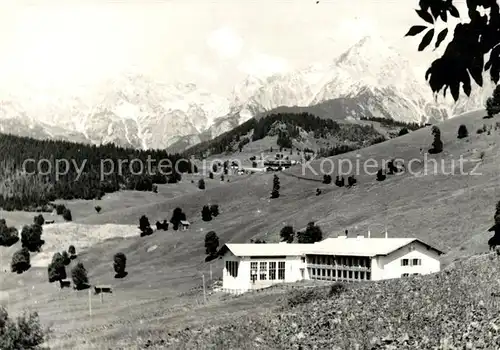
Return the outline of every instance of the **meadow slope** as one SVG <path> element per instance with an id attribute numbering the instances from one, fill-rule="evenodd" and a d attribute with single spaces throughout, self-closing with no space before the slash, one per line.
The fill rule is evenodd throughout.
<path id="1" fill-rule="evenodd" d="M 95 225 L 114 224 L 137 225 L 140 215 L 146 214 L 152 223 L 160 219 L 169 219 L 174 208 L 182 207 L 192 225 L 188 231 L 159 231 L 148 237 L 114 238 L 95 245 L 78 255 L 86 267 L 92 284 L 112 284 L 115 291 L 102 305 L 96 297 L 91 320 L 88 314 L 87 291 L 61 290 L 47 282 L 47 269 L 34 267 L 22 275 L 3 273 L 1 291 L 11 313 L 15 314 L 26 308 L 39 311 L 42 322 L 54 328 L 54 339 L 51 346 L 55 348 L 72 348 L 87 340 L 82 349 L 99 349 L 119 341 L 136 340 L 140 333 L 156 328 L 182 327 L 191 322 L 199 322 L 208 314 L 243 313 L 249 308 L 249 304 L 227 304 L 227 309 L 218 304 L 219 311 L 203 311 L 198 308 L 200 293 L 185 294 L 201 286 L 201 273 L 208 277 L 211 266 L 214 279 L 221 275 L 221 262 L 204 263 L 204 235 L 211 230 L 217 231 L 221 244 L 228 242 L 247 242 L 252 238 L 262 238 L 268 241 L 278 240 L 279 230 L 285 225 L 292 225 L 299 231 L 311 220 L 320 225 L 325 236 L 335 236 L 346 229 L 352 234 L 365 234 L 369 228 L 374 236 L 381 236 L 386 228 L 390 236 L 419 238 L 445 251 L 444 264 L 485 251 L 497 196 L 500 131 L 492 129 L 490 134 L 475 132 L 484 125 L 495 125 L 496 119 L 481 119 L 486 114 L 482 111 L 457 117 L 439 124 L 444 144 L 444 153 L 427 157 L 443 161 L 447 165 L 463 156 L 466 172 L 476 168 L 481 175 L 408 174 L 389 176 L 384 182 L 377 182 L 374 176 L 362 172 L 357 175 L 358 183 L 354 188 L 341 188 L 320 183 L 322 176 L 298 166 L 279 174 L 281 183 L 280 198 L 269 200 L 273 174 L 229 175 L 230 182 L 206 179 L 207 189 L 203 191 L 196 189 L 197 176 L 186 177 L 181 184 L 161 186 L 159 193 L 131 199 L 132 192 L 117 193 L 112 202 L 101 201 L 102 213 L 97 215 L 93 210 L 96 201 L 68 202 L 76 224 Z M 415 158 L 413 170 L 424 169 L 422 149 L 427 151 L 432 141 L 431 128 L 424 128 L 401 137 L 354 152 L 330 158 L 333 162 L 342 159 L 381 159 L 401 158 L 406 162 Z M 128 277 L 116 281 L 112 268 L 113 255 L 120 251 L 127 255 Z M 219 204 L 221 215 L 209 222 L 201 221 L 201 209 L 204 204 Z M 469 131 L 469 138 L 458 140 L 456 136 L 459 124 L 465 124 Z M 23 217 L 16 213 L 2 213 L 6 219 L 21 223 Z M 312 167 L 319 170 L 319 161 L 312 161 Z M 314 195 L 316 188 L 322 188 L 321 196 Z M 199 319 L 192 316 L 200 312 Z"/>

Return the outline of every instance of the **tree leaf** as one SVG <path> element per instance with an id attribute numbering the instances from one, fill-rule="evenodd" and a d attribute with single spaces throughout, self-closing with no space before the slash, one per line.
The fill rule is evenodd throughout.
<path id="1" fill-rule="evenodd" d="M 459 18 L 460 17 L 459 13 L 457 9 L 454 5 L 450 4 L 450 7 L 448 9 L 450 13 L 450 15 L 456 18 Z"/>
<path id="2" fill-rule="evenodd" d="M 405 36 L 414 36 L 420 33 L 426 29 L 427 29 L 427 27 L 422 25 L 416 25 L 411 27 Z"/>
<path id="3" fill-rule="evenodd" d="M 418 51 L 423 51 L 431 42 L 433 38 L 434 34 L 434 30 L 433 28 L 427 31 L 427 32 L 422 39 L 420 45 L 419 43 Z"/>
<path id="4" fill-rule="evenodd" d="M 490 72 L 490 76 L 492 80 L 497 85 L 500 78 L 500 65 L 499 65 L 496 63 L 494 63 L 491 68 Z"/>
<path id="5" fill-rule="evenodd" d="M 420 0 L 419 3 L 420 8 L 425 11 L 427 11 L 429 8 L 432 2 L 432 0 Z"/>
<path id="6" fill-rule="evenodd" d="M 426 11 L 419 9 L 414 10 L 416 11 L 420 18 L 421 18 L 425 21 L 431 24 L 434 24 L 434 19 L 431 14 Z"/>
<path id="7" fill-rule="evenodd" d="M 482 73 L 483 75 L 484 57 L 481 55 L 474 57 L 470 66 L 468 67 L 472 77 L 476 83 L 480 86 L 484 85 L 483 84 L 483 80 Z"/>
<path id="8" fill-rule="evenodd" d="M 445 28 L 438 34 L 437 39 L 435 45 L 435 49 L 437 49 L 442 42 L 446 37 L 448 33 L 448 28 Z"/>
<path id="9" fill-rule="evenodd" d="M 447 12 L 445 11 L 441 11 L 440 14 L 441 19 L 445 22 L 447 22 Z"/>
<path id="10" fill-rule="evenodd" d="M 484 69 L 485 71 L 489 70 L 492 65 L 494 62 L 495 61 L 500 61 L 500 46 L 497 46 L 492 49 L 489 59 L 486 63 Z"/>
<path id="11" fill-rule="evenodd" d="M 432 5 L 430 9 L 431 9 L 431 13 L 433 17 L 433 18 L 437 19 L 440 15 L 440 13 L 442 10 L 442 6 L 439 5 L 439 2 L 437 2 Z"/>

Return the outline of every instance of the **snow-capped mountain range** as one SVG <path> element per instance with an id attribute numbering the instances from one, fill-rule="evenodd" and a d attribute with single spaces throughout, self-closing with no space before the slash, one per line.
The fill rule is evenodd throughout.
<path id="1" fill-rule="evenodd" d="M 316 64 L 290 72 L 262 78 L 250 76 L 234 88 L 230 97 L 219 96 L 199 88 L 192 84 L 169 84 L 156 81 L 141 75 L 128 75 L 107 82 L 97 89 L 74 96 L 42 96 L 27 89 L 20 95 L 0 94 L 0 132 L 37 137 L 83 141 L 99 144 L 113 142 L 119 145 L 140 148 L 168 148 L 178 151 L 201 141 L 212 138 L 225 132 L 251 118 L 281 106 L 328 106 L 321 117 L 340 119 L 365 116 L 383 117 L 406 121 L 441 120 L 475 109 L 482 108 L 487 97 L 491 95 L 493 86 L 488 84 L 482 88 L 475 87 L 470 98 L 462 97 L 456 104 L 451 100 L 436 102 L 426 81 L 415 74 L 411 64 L 394 49 L 388 46 L 379 37 L 366 37 L 328 64 Z"/>

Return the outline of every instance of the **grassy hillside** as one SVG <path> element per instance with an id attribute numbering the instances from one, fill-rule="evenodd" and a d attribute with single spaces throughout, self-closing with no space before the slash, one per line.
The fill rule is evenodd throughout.
<path id="1" fill-rule="evenodd" d="M 57 287 L 48 283 L 46 269 L 33 267 L 21 275 L 6 273 L 2 276 L 1 294 L 13 315 L 27 307 L 39 311 L 42 322 L 55 326 L 53 343 L 62 348 L 74 347 L 99 349 L 119 341 L 134 345 L 138 336 L 144 337 L 152 329 L 164 330 L 201 322 L 205 316 L 214 322 L 227 318 L 226 313 L 240 314 L 254 302 L 234 304 L 214 301 L 213 308 L 197 309 L 201 296 L 199 292 L 186 293 L 201 286 L 201 273 L 209 276 L 210 264 L 204 262 L 204 235 L 211 230 L 217 231 L 221 244 L 228 242 L 247 242 L 252 238 L 262 238 L 269 242 L 278 239 L 278 232 L 285 225 L 293 225 L 296 230 L 304 228 L 309 221 L 316 221 L 323 230 L 325 236 L 334 236 L 348 228 L 351 233 L 366 233 L 369 227 L 373 236 L 382 235 L 386 226 L 390 236 L 420 238 L 447 252 L 443 260 L 445 265 L 462 258 L 485 251 L 497 197 L 500 131 L 493 127 L 490 133 L 476 133 L 484 124 L 495 125 L 496 119 L 483 119 L 483 111 L 458 117 L 439 124 L 445 149 L 442 153 L 427 157 L 442 160 L 447 164 L 463 155 L 467 172 L 475 167 L 484 152 L 478 168 L 479 176 L 448 175 L 389 175 L 383 183 L 376 181 L 375 176 L 360 172 L 357 185 L 351 188 L 321 184 L 322 175 L 316 175 L 309 170 L 302 174 L 301 165 L 279 174 L 281 185 L 280 198 L 269 200 L 273 174 L 257 174 L 242 176 L 228 175 L 230 182 L 206 179 L 206 191 L 196 189 L 197 175 L 192 175 L 194 183 L 182 181 L 178 190 L 160 188 L 153 200 L 129 197 L 135 192 L 120 192 L 121 199 L 103 207 L 101 214 L 93 212 L 94 201 L 69 203 L 75 223 L 90 225 L 116 224 L 137 225 L 140 215 L 146 214 L 152 223 L 159 219 L 169 218 L 177 205 L 183 209 L 192 225 L 189 231 L 159 231 L 148 237 L 113 238 L 80 253 L 79 259 L 87 267 L 91 284 L 112 284 L 115 292 L 101 305 L 97 296 L 93 302 L 93 319 L 88 316 L 87 292 L 59 291 Z M 354 152 L 330 158 L 335 161 L 342 159 L 380 159 L 402 158 L 407 162 L 413 158 L 422 160 L 424 156 L 420 149 L 427 150 L 432 142 L 431 128 L 424 128 L 395 139 Z M 112 263 L 113 255 L 120 250 L 127 255 L 128 276 L 120 281 L 113 278 Z M 207 203 L 220 205 L 220 216 L 209 222 L 201 221 L 201 208 Z M 468 138 L 456 139 L 459 124 L 465 124 L 470 133 Z M 211 263 L 214 279 L 221 274 L 221 261 Z M 8 222 L 17 212 L 4 213 Z M 416 162 L 413 170 L 422 169 L 425 164 Z M 312 169 L 319 169 L 319 161 L 313 161 Z M 321 196 L 314 195 L 316 188 L 322 188 Z M 5 254 L 2 259 L 10 260 L 10 254 Z M 222 309 L 221 314 L 215 311 L 215 306 Z M 92 345 L 82 343 L 83 338 Z M 267 302 L 273 304 L 271 295 Z"/>

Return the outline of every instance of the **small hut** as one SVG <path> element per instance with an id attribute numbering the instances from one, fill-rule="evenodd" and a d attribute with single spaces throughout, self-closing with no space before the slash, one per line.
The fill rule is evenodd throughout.
<path id="1" fill-rule="evenodd" d="M 189 229 L 190 223 L 187 221 L 183 220 L 180 222 L 182 230 L 184 231 L 188 229 Z"/>

